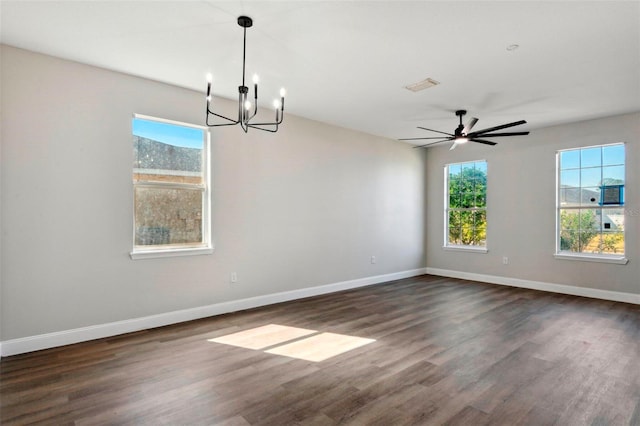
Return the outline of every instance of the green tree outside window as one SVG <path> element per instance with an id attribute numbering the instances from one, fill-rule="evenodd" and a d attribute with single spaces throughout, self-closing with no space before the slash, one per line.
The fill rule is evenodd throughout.
<path id="1" fill-rule="evenodd" d="M 449 245 L 486 246 L 486 230 L 487 226 L 486 207 L 487 175 L 487 165 L 485 161 L 453 164 L 448 166 L 448 191 L 449 199 L 447 212 L 448 226 L 448 235 L 447 240 Z"/>

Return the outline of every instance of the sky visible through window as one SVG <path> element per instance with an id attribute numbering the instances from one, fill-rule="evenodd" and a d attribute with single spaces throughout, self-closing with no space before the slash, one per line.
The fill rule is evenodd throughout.
<path id="1" fill-rule="evenodd" d="M 560 159 L 561 165 L 561 183 L 566 186 L 579 187 L 594 187 L 602 185 L 609 181 L 617 181 L 624 182 L 624 173 L 625 153 L 623 144 L 613 144 L 608 146 L 562 151 Z"/>
<path id="2" fill-rule="evenodd" d="M 174 146 L 201 149 L 203 148 L 203 130 L 194 128 L 155 121 L 133 118 L 133 135 L 150 139 Z"/>

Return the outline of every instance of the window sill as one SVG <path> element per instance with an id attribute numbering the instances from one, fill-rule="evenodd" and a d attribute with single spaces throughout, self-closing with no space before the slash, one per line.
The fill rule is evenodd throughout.
<path id="1" fill-rule="evenodd" d="M 485 247 L 471 246 L 456 246 L 446 245 L 448 246 L 443 246 L 443 249 L 447 251 L 455 251 L 468 252 L 483 253 L 487 253 L 488 251 L 489 250 Z"/>
<path id="2" fill-rule="evenodd" d="M 556 253 L 554 256 L 556 259 L 577 261 L 594 262 L 625 265 L 629 260 L 623 256 L 604 256 L 600 255 L 578 254 Z"/>
<path id="3" fill-rule="evenodd" d="M 131 251 L 130 256 L 132 260 L 136 260 L 156 258 L 161 258 L 182 256 L 205 255 L 213 253 L 213 247 L 192 247 L 188 248 L 176 248 L 164 249 L 142 250 Z"/>

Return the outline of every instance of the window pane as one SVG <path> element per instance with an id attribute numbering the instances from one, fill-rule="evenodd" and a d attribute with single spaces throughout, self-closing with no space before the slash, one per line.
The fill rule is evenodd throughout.
<path id="1" fill-rule="evenodd" d="M 600 233 L 593 231 L 595 232 L 584 231 L 586 232 L 580 232 L 580 241 L 579 252 L 586 253 L 598 253 L 600 250 Z"/>
<path id="2" fill-rule="evenodd" d="M 560 177 L 560 187 L 580 187 L 580 169 L 575 170 L 570 170 L 562 171 Z"/>
<path id="3" fill-rule="evenodd" d="M 475 201 L 475 194 L 472 192 L 465 192 L 461 194 L 461 203 L 460 207 L 463 208 L 470 208 L 474 207 Z"/>
<path id="4" fill-rule="evenodd" d="M 468 245 L 472 244 L 473 239 L 474 225 L 473 214 L 469 211 L 462 211 L 461 214 L 461 236 L 462 244 Z"/>
<path id="5" fill-rule="evenodd" d="M 461 165 L 459 164 L 453 164 L 448 166 L 449 170 L 449 174 L 450 178 L 455 176 L 459 176 L 461 173 Z"/>
<path id="6" fill-rule="evenodd" d="M 484 180 L 482 176 L 481 176 L 476 179 L 474 187 L 474 192 L 478 195 L 485 195 L 486 193 L 486 180 Z"/>
<path id="7" fill-rule="evenodd" d="M 560 206 L 564 207 L 579 206 L 581 198 L 581 190 L 578 188 L 561 188 L 559 192 L 560 200 Z"/>
<path id="8" fill-rule="evenodd" d="M 472 244 L 480 246 L 485 246 L 486 242 L 486 211 L 475 211 L 474 214 L 474 226 L 475 226 Z"/>
<path id="9" fill-rule="evenodd" d="M 485 193 L 476 193 L 475 198 L 475 207 L 480 208 L 485 208 L 486 206 L 486 198 Z"/>
<path id="10" fill-rule="evenodd" d="M 560 233 L 560 250 L 565 251 L 570 251 L 575 252 L 579 251 L 579 244 L 578 231 L 570 230 L 562 230 Z"/>
<path id="11" fill-rule="evenodd" d="M 561 210 L 560 217 L 560 226 L 562 230 L 579 230 L 579 210 Z"/>
<path id="12" fill-rule="evenodd" d="M 463 244 L 462 243 L 461 236 L 462 232 L 460 227 L 450 227 L 449 229 L 448 240 L 448 244 L 459 245 Z"/>
<path id="13" fill-rule="evenodd" d="M 580 149 L 581 158 L 581 162 L 580 166 L 583 168 L 588 167 L 599 167 L 602 165 L 602 161 L 601 157 L 602 147 L 596 147 L 592 148 Z"/>
<path id="14" fill-rule="evenodd" d="M 133 118 L 133 181 L 150 181 L 192 183 L 203 184 L 203 164 L 204 131 L 200 129 L 149 120 Z"/>
<path id="15" fill-rule="evenodd" d="M 464 192 L 466 192 L 475 193 L 477 184 L 476 179 L 472 176 L 470 176 L 465 182 L 463 186 L 464 188 Z"/>
<path id="16" fill-rule="evenodd" d="M 592 205 L 595 206 L 599 205 L 601 200 L 601 192 L 600 187 L 592 187 L 590 188 L 582 188 L 581 193 L 580 204 L 584 206 Z"/>
<path id="17" fill-rule="evenodd" d="M 576 168 L 580 168 L 580 154 L 579 150 L 573 150 L 571 151 L 564 151 L 560 153 L 560 166 L 561 170 Z"/>
<path id="18" fill-rule="evenodd" d="M 483 161 L 482 162 L 478 162 L 474 163 L 474 166 L 478 175 L 487 177 L 486 176 L 487 170 L 487 163 Z"/>
<path id="19" fill-rule="evenodd" d="M 581 169 L 581 187 L 589 187 L 600 186 L 602 181 L 601 177 L 602 169 L 599 167 L 595 168 L 591 168 Z"/>
<path id="20" fill-rule="evenodd" d="M 136 186 L 134 190 L 135 202 L 135 222 L 136 226 L 135 239 L 135 244 L 141 246 L 150 245 L 202 243 L 202 219 L 203 191 L 196 189 L 173 189 Z"/>
<path id="21" fill-rule="evenodd" d="M 449 211 L 448 220 L 450 228 L 451 227 L 459 227 L 461 223 L 461 215 L 459 211 Z"/>
<path id="22" fill-rule="evenodd" d="M 462 176 L 466 179 L 472 178 L 474 175 L 474 163 L 465 163 L 463 164 L 462 165 Z"/>
<path id="23" fill-rule="evenodd" d="M 602 148 L 603 161 L 603 165 L 625 165 L 625 151 L 623 143 L 616 145 L 606 146 Z"/>
<path id="24" fill-rule="evenodd" d="M 449 224 L 448 237 L 448 243 L 453 244 L 461 244 L 461 215 L 459 211 L 450 211 L 448 220 Z"/>
<path id="25" fill-rule="evenodd" d="M 450 193 L 449 198 L 449 207 L 452 208 L 459 208 L 461 205 L 461 198 L 460 193 L 456 192 L 454 193 Z"/>
<path id="26" fill-rule="evenodd" d="M 561 217 L 560 244 L 560 251 L 569 251 L 579 253 L 602 253 L 603 242 L 601 228 L 601 209 L 582 209 L 578 211 L 574 210 L 561 210 Z"/>
<path id="27" fill-rule="evenodd" d="M 608 167 L 603 167 L 603 174 L 602 185 L 616 185 L 625 183 L 625 166 L 610 166 Z"/>
<path id="28" fill-rule="evenodd" d="M 601 249 L 602 253 L 615 254 L 624 254 L 625 249 L 624 232 L 606 232 L 602 234 L 602 238 Z"/>
<path id="29" fill-rule="evenodd" d="M 615 231 L 617 232 L 624 231 L 625 224 L 625 220 L 624 209 L 618 209 L 602 209 L 602 227 L 603 231 L 607 232 L 611 232 Z"/>
<path id="30" fill-rule="evenodd" d="M 598 232 L 600 229 L 600 209 L 580 209 L 580 215 L 579 230 L 586 232 Z"/>

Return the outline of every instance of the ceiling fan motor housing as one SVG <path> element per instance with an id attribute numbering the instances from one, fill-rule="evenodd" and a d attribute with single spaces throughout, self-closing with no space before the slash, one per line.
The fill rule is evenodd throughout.
<path id="1" fill-rule="evenodd" d="M 465 110 L 458 110 L 454 113 L 459 117 L 460 123 L 459 121 L 459 125 L 454 132 L 456 138 L 464 137 L 463 132 L 464 126 L 462 123 L 462 117 L 468 112 Z"/>

